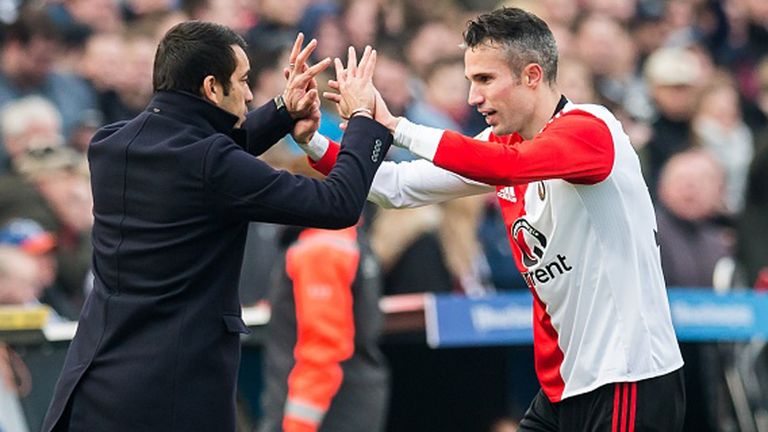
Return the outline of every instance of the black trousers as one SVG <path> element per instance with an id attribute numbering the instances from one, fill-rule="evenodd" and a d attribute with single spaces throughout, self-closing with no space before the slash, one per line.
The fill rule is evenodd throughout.
<path id="1" fill-rule="evenodd" d="M 678 432 L 682 430 L 685 413 L 685 394 L 682 368 L 666 375 L 636 382 L 613 383 L 602 386 L 588 393 L 568 398 L 556 403 L 551 403 L 540 389 L 520 423 L 519 432 L 671 432 Z"/>

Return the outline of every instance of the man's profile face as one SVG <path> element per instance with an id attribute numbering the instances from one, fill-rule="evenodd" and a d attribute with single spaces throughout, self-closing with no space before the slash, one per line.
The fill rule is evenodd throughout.
<path id="1" fill-rule="evenodd" d="M 529 117 L 528 113 L 533 105 L 530 92 L 521 84 L 519 79 L 510 68 L 505 53 L 502 48 L 495 44 L 482 44 L 473 48 L 468 48 L 465 52 L 465 75 L 470 83 L 468 103 L 474 106 L 484 116 L 487 123 L 496 135 L 505 135 L 520 131 Z"/>
<path id="2" fill-rule="evenodd" d="M 245 119 L 245 115 L 248 109 L 247 105 L 253 98 L 248 81 L 248 75 L 250 68 L 249 61 L 245 52 L 240 46 L 234 45 L 232 47 L 234 51 L 236 59 L 236 67 L 230 78 L 230 86 L 228 95 L 223 95 L 219 103 L 219 107 L 239 117 L 239 120 L 235 126 L 240 127 Z"/>

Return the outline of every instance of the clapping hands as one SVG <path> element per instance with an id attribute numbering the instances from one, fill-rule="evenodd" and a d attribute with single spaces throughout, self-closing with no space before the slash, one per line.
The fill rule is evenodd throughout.
<path id="1" fill-rule="evenodd" d="M 326 58 L 311 66 L 307 65 L 307 60 L 317 46 L 317 42 L 314 38 L 302 49 L 304 38 L 303 33 L 299 33 L 295 41 L 289 56 L 289 67 L 285 68 L 283 72 L 287 80 L 286 87 L 282 95 L 285 106 L 289 114 L 296 122 L 291 134 L 295 141 L 302 143 L 308 142 L 319 127 L 320 119 L 320 100 L 318 95 L 317 84 L 315 77 L 327 68 L 331 62 L 330 58 Z"/>
<path id="2" fill-rule="evenodd" d="M 376 107 L 376 92 L 372 80 L 376 62 L 377 52 L 367 45 L 358 64 L 355 48 L 349 47 L 346 69 L 340 58 L 335 58 L 334 63 L 336 74 L 336 80 L 329 80 L 329 86 L 339 93 L 324 92 L 323 97 L 336 103 L 339 115 L 346 120 L 355 115 L 362 115 L 373 119 Z"/>

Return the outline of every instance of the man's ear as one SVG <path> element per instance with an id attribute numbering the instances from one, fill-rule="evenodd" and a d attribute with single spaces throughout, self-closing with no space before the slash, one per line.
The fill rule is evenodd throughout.
<path id="1" fill-rule="evenodd" d="M 200 93 L 202 97 L 207 100 L 216 105 L 219 105 L 221 98 L 223 94 L 222 88 L 213 75 L 209 75 L 204 78 Z"/>
<path id="2" fill-rule="evenodd" d="M 544 75 L 542 67 L 538 64 L 534 63 L 529 63 L 523 70 L 522 76 L 521 76 L 523 84 L 527 85 L 531 87 L 535 87 L 539 85 L 544 79 Z"/>

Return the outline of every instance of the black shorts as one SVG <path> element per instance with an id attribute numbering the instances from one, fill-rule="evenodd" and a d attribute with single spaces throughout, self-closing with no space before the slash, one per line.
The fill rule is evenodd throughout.
<path id="1" fill-rule="evenodd" d="M 540 389 L 520 423 L 519 432 L 652 432 L 677 432 L 682 430 L 685 413 L 685 395 L 682 368 L 666 375 L 636 382 L 613 383 L 602 386 L 588 393 L 568 398 L 556 403 L 551 403 Z"/>

